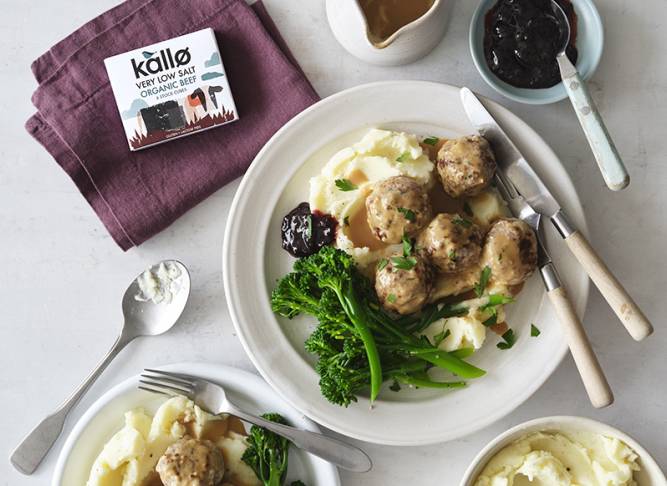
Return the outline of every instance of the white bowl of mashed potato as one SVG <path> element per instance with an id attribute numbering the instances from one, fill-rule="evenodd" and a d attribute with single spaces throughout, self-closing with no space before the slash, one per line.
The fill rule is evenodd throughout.
<path id="1" fill-rule="evenodd" d="M 459 486 L 667 486 L 665 476 L 656 462 L 642 446 L 626 434 L 608 425 L 586 418 L 570 416 L 555 416 L 541 418 L 519 424 L 495 438 L 477 455 L 465 473 Z"/>

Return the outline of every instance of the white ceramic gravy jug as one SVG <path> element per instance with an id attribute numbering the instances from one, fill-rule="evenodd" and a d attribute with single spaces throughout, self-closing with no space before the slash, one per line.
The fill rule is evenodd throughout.
<path id="1" fill-rule="evenodd" d="M 424 14 L 413 21 L 403 26 L 387 38 L 379 42 L 373 42 L 369 37 L 369 31 L 367 19 L 358 0 L 326 0 L 326 8 L 328 20 L 335 37 L 346 50 L 356 57 L 366 62 L 377 65 L 392 66 L 407 64 L 424 56 L 438 44 L 444 34 L 446 27 L 446 17 L 445 0 L 434 0 L 433 4 Z"/>

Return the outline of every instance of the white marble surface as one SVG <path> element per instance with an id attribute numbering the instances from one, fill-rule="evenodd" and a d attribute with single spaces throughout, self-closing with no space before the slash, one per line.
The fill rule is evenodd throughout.
<path id="1" fill-rule="evenodd" d="M 365 445 L 375 461 L 375 470 L 364 477 L 342 472 L 344 485 L 455 485 L 472 457 L 492 436 L 521 421 L 554 413 L 590 416 L 622 428 L 646 446 L 666 470 L 667 387 L 665 383 L 667 336 L 664 330 L 663 303 L 667 277 L 663 254 L 667 236 L 667 195 L 662 188 L 667 178 L 665 131 L 667 127 L 667 71 L 663 48 L 667 43 L 667 3 L 663 0 L 598 0 L 608 36 L 602 62 L 590 85 L 632 176 L 630 188 L 616 195 L 606 190 L 568 101 L 545 107 L 522 106 L 500 98 L 487 87 L 475 71 L 468 52 L 467 31 L 475 0 L 454 0 L 448 33 L 438 48 L 423 60 L 403 68 L 375 68 L 357 62 L 337 45 L 327 27 L 322 0 L 266 0 L 267 6 L 318 92 L 323 96 L 365 82 L 390 79 L 422 79 L 468 86 L 505 104 L 530 123 L 561 156 L 585 204 L 594 243 L 655 324 L 656 334 L 642 344 L 632 342 L 597 292 L 592 291 L 585 322 L 596 351 L 616 392 L 616 404 L 599 412 L 590 408 L 570 357 L 535 396 L 499 423 L 464 439 L 436 446 L 406 449 Z M 35 85 L 28 68 L 31 60 L 82 23 L 115 4 L 115 0 L 31 2 L 0 0 L 0 43 L 2 50 L 0 69 L 2 128 L 0 135 L 0 243 L 3 270 L 0 286 L 0 457 L 5 458 L 34 423 L 63 399 L 111 344 L 120 322 L 120 298 L 127 282 L 149 263 L 168 257 L 179 258 L 192 269 L 193 299 L 180 326 L 166 336 L 134 342 L 112 365 L 72 415 L 65 432 L 103 390 L 146 366 L 188 360 L 215 361 L 253 370 L 234 334 L 224 300 L 220 269 L 220 250 L 227 212 L 238 182 L 221 190 L 151 241 L 125 254 L 119 250 L 69 179 L 22 127 L 33 110 L 29 100 Z M 49 480 L 57 456 L 53 452 L 33 478 L 21 476 L 3 459 L 0 463 L 0 485 L 45 485 Z"/>

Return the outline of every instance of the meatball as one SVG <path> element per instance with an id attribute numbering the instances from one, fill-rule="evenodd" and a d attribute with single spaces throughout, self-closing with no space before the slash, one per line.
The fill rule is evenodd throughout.
<path id="1" fill-rule="evenodd" d="M 428 195 L 425 188 L 410 177 L 404 176 L 395 176 L 376 183 L 373 190 L 366 200 L 367 220 L 374 236 L 381 241 L 388 244 L 395 244 L 401 242 L 404 234 L 411 235 L 416 234 L 431 218 L 432 211 Z"/>
<path id="2" fill-rule="evenodd" d="M 482 233 L 480 229 L 475 223 L 456 214 L 441 213 L 437 215 L 418 237 L 417 244 L 435 267 L 444 273 L 453 273 L 461 271 L 478 262 L 482 251 Z"/>
<path id="3" fill-rule="evenodd" d="M 381 303 L 384 308 L 404 315 L 414 313 L 420 310 L 427 301 L 430 295 L 433 283 L 433 277 L 431 269 L 421 256 L 415 255 L 407 257 L 397 255 L 381 262 L 376 271 L 375 290 Z"/>
<path id="4" fill-rule="evenodd" d="M 164 486 L 218 486 L 222 481 L 224 473 L 224 460 L 221 452 L 212 442 L 205 440 L 201 441 L 193 438 L 185 437 L 168 447 L 159 460 L 156 469 Z"/>
<path id="5" fill-rule="evenodd" d="M 455 198 L 477 195 L 490 184 L 496 169 L 496 164 L 494 155 L 487 140 L 481 136 L 475 135 L 449 140 L 444 143 L 437 156 L 437 169 L 441 179 L 443 187 L 446 193 Z"/>
<path id="6" fill-rule="evenodd" d="M 483 248 L 482 259 L 483 264 L 491 267 L 491 278 L 494 282 L 505 285 L 517 285 L 525 281 L 535 270 L 537 263 L 537 243 L 535 233 L 529 225 L 519 219 L 500 219 L 493 224 L 487 234 Z"/>

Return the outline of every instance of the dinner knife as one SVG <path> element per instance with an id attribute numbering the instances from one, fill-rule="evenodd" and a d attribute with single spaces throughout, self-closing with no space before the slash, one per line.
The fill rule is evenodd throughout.
<path id="1" fill-rule="evenodd" d="M 509 181 L 505 179 L 501 172 L 497 171 L 495 176 L 497 188 L 513 215 L 528 224 L 535 234 L 537 245 L 537 265 L 548 296 L 555 310 L 567 341 L 571 353 L 591 403 L 596 408 L 602 408 L 611 405 L 614 400 L 613 394 L 598 360 L 593 350 L 585 330 L 560 279 L 550 255 L 544 245 L 540 234 L 541 222 L 541 215 L 535 212 L 525 201 Z"/>
<path id="2" fill-rule="evenodd" d="M 641 310 L 580 231 L 569 221 L 561 207 L 527 161 L 475 95 L 467 88 L 462 88 L 460 94 L 463 107 L 473 127 L 488 140 L 494 150 L 498 168 L 513 185 L 531 207 L 538 213 L 549 218 L 574 255 L 633 338 L 639 342 L 653 332 L 653 327 Z"/>

